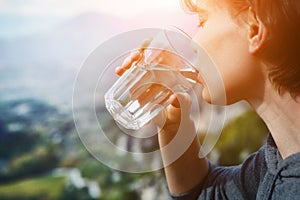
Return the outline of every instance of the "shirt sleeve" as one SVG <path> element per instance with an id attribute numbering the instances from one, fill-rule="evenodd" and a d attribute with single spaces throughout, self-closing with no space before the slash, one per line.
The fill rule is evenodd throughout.
<path id="1" fill-rule="evenodd" d="M 175 200 L 183 200 L 190 199 L 188 200 L 199 199 L 216 199 L 256 199 L 256 196 L 259 185 L 262 180 L 265 173 L 266 173 L 265 150 L 265 146 L 259 150 L 248 157 L 242 164 L 237 166 L 223 167 L 214 165 L 210 163 L 210 170 L 208 175 L 204 182 L 200 185 L 195 186 L 194 188 L 186 193 L 179 195 L 174 195 L 170 194 L 171 198 Z"/>

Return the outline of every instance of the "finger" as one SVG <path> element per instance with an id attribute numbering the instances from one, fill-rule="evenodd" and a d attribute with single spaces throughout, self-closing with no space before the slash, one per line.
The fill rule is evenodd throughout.
<path id="1" fill-rule="evenodd" d="M 174 94 L 170 95 L 171 104 L 154 118 L 153 121 L 159 129 L 159 133 L 161 129 L 168 130 L 170 129 L 168 128 L 174 128 L 179 127 L 176 125 L 180 125 L 181 121 L 184 120 L 190 120 L 191 99 L 188 94 Z"/>
<path id="2" fill-rule="evenodd" d="M 135 51 L 130 54 L 131 61 L 136 61 L 141 58 L 142 55 L 140 51 Z"/>
<path id="3" fill-rule="evenodd" d="M 198 71 L 180 71 L 181 74 L 188 79 L 190 79 L 196 82 L 200 82 L 199 73 Z"/>
<path id="4" fill-rule="evenodd" d="M 134 51 L 136 52 L 132 52 L 130 56 L 125 59 L 122 64 L 122 65 L 115 68 L 115 73 L 120 76 L 127 70 L 131 67 L 132 63 L 138 60 L 141 56 L 140 52 L 138 51 Z"/>
<path id="5" fill-rule="evenodd" d="M 135 51 L 131 53 L 129 57 L 125 58 L 121 66 L 116 67 L 115 72 L 117 75 L 121 76 L 126 70 L 130 68 L 133 63 L 134 62 L 139 60 L 143 55 L 144 50 L 148 47 L 152 40 L 153 39 L 148 39 L 143 42 L 138 51 Z"/>
<path id="6" fill-rule="evenodd" d="M 184 93 L 180 93 L 176 94 L 172 94 L 170 97 L 170 101 L 172 106 L 176 108 L 180 108 L 183 107 L 188 108 L 190 106 L 191 102 L 191 100 L 188 94 Z"/>
<path id="7" fill-rule="evenodd" d="M 191 99 L 189 95 L 184 93 L 179 93 L 177 94 L 173 94 L 170 98 L 171 102 L 170 106 L 167 107 L 167 113 L 168 123 L 176 123 L 180 122 L 181 118 L 184 117 L 189 117 L 191 108 Z"/>
<path id="8" fill-rule="evenodd" d="M 143 42 L 139 49 L 140 53 L 143 53 L 145 49 L 149 46 L 152 40 L 152 38 L 148 38 L 150 39 L 147 39 L 144 41 Z"/>
<path id="9" fill-rule="evenodd" d="M 143 55 L 140 55 L 142 54 L 138 51 L 134 51 L 136 52 L 132 52 L 129 57 L 126 58 L 123 63 L 121 67 L 124 69 L 125 69 L 125 71 L 130 68 L 131 68 L 132 64 L 140 59 Z"/>
<path id="10" fill-rule="evenodd" d="M 162 111 L 158 113 L 159 114 L 152 119 L 152 120 L 158 129 L 158 132 L 161 132 L 161 130 L 166 124 L 167 116 L 167 112 L 165 108 L 163 111 L 162 109 Z"/>
<path id="11" fill-rule="evenodd" d="M 180 108 L 180 104 L 176 96 L 176 94 L 175 96 L 174 94 L 170 96 L 170 101 L 172 106 L 176 108 Z"/>
<path id="12" fill-rule="evenodd" d="M 115 73 L 119 76 L 120 76 L 127 70 L 125 69 L 121 66 L 119 66 L 115 68 Z"/>
<path id="13" fill-rule="evenodd" d="M 125 59 L 122 64 L 121 67 L 123 67 L 125 69 L 129 69 L 132 63 L 132 59 L 130 55 L 129 57 L 125 58 Z"/>

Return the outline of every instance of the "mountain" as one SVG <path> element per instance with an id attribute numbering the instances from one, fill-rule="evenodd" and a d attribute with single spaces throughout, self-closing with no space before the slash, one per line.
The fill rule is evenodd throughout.
<path id="1" fill-rule="evenodd" d="M 70 104 L 71 101 L 72 87 L 77 71 L 84 60 L 92 50 L 111 34 L 121 31 L 122 27 L 120 24 L 122 24 L 121 20 L 113 16 L 96 13 L 86 13 L 63 23 L 50 31 L 8 40 L 0 40 L 0 93 L 1 99 L 9 99 L 33 97 L 51 101 L 58 103 L 65 102 Z"/>
<path id="2" fill-rule="evenodd" d="M 187 17 L 191 20 L 191 16 L 175 13 L 154 13 L 145 13 L 135 18 L 125 19 L 102 13 L 92 13 L 88 12 L 80 15 L 64 22 L 49 31 L 12 39 L 0 40 L 0 99 L 12 99 L 32 97 L 52 101 L 56 103 L 64 102 L 70 104 L 72 95 L 72 89 L 76 74 L 83 62 L 94 49 L 108 39 L 123 32 L 138 29 L 153 27 L 163 27 L 172 23 L 181 27 L 189 25 L 192 21 L 187 22 Z M 159 21 L 153 16 L 160 17 Z"/>
<path id="3" fill-rule="evenodd" d="M 62 23 L 52 30 L 45 32 L 4 41 L 1 41 L 2 45 L 1 54 L 6 56 L 0 60 L 12 61 L 16 58 L 26 62 L 30 61 L 33 62 L 42 61 L 42 62 L 55 60 L 62 61 L 71 57 L 81 56 L 85 53 L 89 51 L 105 38 L 114 33 L 121 31 L 122 27 L 120 27 L 121 21 L 120 19 L 110 15 L 95 13 L 86 13 Z"/>

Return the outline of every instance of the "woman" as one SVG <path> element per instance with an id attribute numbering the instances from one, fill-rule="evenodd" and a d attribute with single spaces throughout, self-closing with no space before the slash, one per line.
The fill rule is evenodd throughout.
<path id="1" fill-rule="evenodd" d="M 165 167 L 166 178 L 170 192 L 175 199 L 300 199 L 300 74 L 300 0 L 199 0 L 195 3 L 185 0 L 185 5 L 193 12 L 198 14 L 200 20 L 199 29 L 193 40 L 203 47 L 216 65 L 222 77 L 226 98 L 226 104 L 231 104 L 245 99 L 260 116 L 264 120 L 270 131 L 266 144 L 259 150 L 247 158 L 240 166 L 226 167 L 218 167 L 211 164 L 207 159 L 198 156 L 200 145 L 195 133 L 192 122 L 189 117 L 190 109 L 190 100 L 187 96 L 178 95 L 167 109 L 167 121 L 160 129 L 159 140 L 161 148 L 169 143 L 179 131 L 184 131 L 184 134 L 194 137 L 194 141 L 180 158 Z M 201 77 L 203 88 L 202 98 L 210 103 L 219 104 L 220 93 L 218 87 L 211 87 L 205 77 Z M 121 74 L 140 55 L 134 55 L 119 68 L 116 73 Z M 163 160 L 166 161 L 172 156 L 172 152 L 162 151 Z M 177 130 L 183 124 L 184 130 Z"/>

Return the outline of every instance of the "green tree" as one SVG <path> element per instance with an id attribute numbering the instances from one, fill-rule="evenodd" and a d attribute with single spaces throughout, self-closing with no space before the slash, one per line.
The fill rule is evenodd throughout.
<path id="1" fill-rule="evenodd" d="M 31 176 L 46 172 L 50 170 L 57 165 L 58 161 L 58 153 L 59 151 L 57 146 L 50 143 L 46 145 L 44 144 L 36 147 L 36 148 L 29 152 L 23 154 L 11 160 L 7 167 L 6 175 L 11 179 L 16 179 L 18 178 Z"/>
<path id="2" fill-rule="evenodd" d="M 218 163 L 220 165 L 235 165 L 241 163 L 245 158 L 247 156 L 257 150 L 262 146 L 265 141 L 266 136 L 268 133 L 268 129 L 263 121 L 253 110 L 249 110 L 229 123 L 224 129 L 215 147 L 216 151 L 219 156 Z"/>

